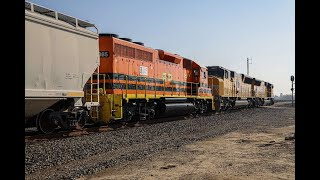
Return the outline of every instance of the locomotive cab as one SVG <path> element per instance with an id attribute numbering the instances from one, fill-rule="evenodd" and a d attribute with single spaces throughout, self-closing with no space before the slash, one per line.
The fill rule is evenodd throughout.
<path id="1" fill-rule="evenodd" d="M 213 94 L 216 95 L 227 97 L 234 97 L 236 96 L 235 85 L 235 81 L 234 76 L 235 78 L 235 72 L 229 70 L 221 67 L 219 66 L 208 66 L 209 79 L 211 79 L 210 81 L 211 85 L 218 86 L 219 88 L 219 94 Z M 218 84 L 217 82 L 222 82 Z"/>

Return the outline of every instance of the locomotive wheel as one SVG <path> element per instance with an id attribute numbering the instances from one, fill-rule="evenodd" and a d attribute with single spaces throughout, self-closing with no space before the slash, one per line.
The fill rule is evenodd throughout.
<path id="1" fill-rule="evenodd" d="M 57 123 L 58 125 L 59 120 L 60 120 L 58 116 L 50 116 L 51 113 L 55 111 L 51 109 L 47 109 L 39 114 L 36 121 L 38 131 L 39 131 L 45 134 L 49 134 L 53 132 L 58 126 Z"/>
<path id="2" fill-rule="evenodd" d="M 83 108 L 77 107 L 75 107 L 71 112 L 76 114 L 77 121 L 75 125 L 76 129 L 80 130 L 83 129 L 86 124 L 87 120 L 88 120 L 88 116 L 87 111 L 86 112 Z M 69 123 L 67 120 L 64 125 L 66 129 L 69 129 L 70 128 Z"/>
<path id="3" fill-rule="evenodd" d="M 228 100 L 224 100 L 222 101 L 223 105 L 222 111 L 223 109 L 223 111 L 227 111 L 229 108 L 229 101 Z"/>
<path id="4" fill-rule="evenodd" d="M 88 115 L 87 115 L 86 111 L 83 110 L 80 114 L 80 116 L 77 123 L 76 128 L 79 129 L 83 129 L 88 119 Z"/>

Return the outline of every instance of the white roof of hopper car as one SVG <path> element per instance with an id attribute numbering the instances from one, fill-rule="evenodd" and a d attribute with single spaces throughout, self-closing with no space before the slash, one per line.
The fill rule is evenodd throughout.
<path id="1" fill-rule="evenodd" d="M 70 24 L 74 26 L 76 26 L 76 24 L 81 27 L 86 28 L 91 27 L 95 27 L 94 24 L 88 22 L 83 20 L 78 19 L 68 15 L 63 14 L 45 7 L 29 2 L 25 1 L 25 9 L 41 14 L 47 16 L 63 21 Z"/>

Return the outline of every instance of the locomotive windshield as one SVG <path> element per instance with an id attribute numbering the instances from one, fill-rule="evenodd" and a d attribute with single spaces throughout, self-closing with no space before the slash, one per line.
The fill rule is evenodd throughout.
<path id="1" fill-rule="evenodd" d="M 210 76 L 214 76 L 220 78 L 222 78 L 223 80 L 224 76 L 224 70 L 220 68 L 208 68 L 208 75 Z"/>

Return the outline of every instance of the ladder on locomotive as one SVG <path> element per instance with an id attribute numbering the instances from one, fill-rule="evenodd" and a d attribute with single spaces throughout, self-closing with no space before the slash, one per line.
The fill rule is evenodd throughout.
<path id="1" fill-rule="evenodd" d="M 100 98 L 99 93 L 100 95 L 99 88 L 99 74 L 100 76 L 99 72 L 94 72 L 91 76 L 89 80 L 86 84 L 85 91 L 85 106 L 87 106 L 90 111 L 90 118 L 98 120 L 99 118 L 99 114 Z"/>

